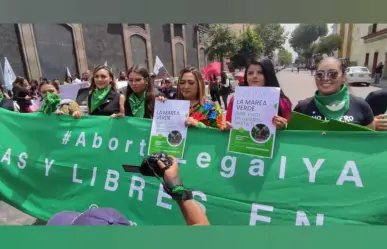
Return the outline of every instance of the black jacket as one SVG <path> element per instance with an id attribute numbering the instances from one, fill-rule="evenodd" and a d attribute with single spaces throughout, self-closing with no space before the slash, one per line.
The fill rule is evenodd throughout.
<path id="1" fill-rule="evenodd" d="M 101 105 L 97 108 L 91 113 L 90 114 L 91 98 L 92 93 L 90 90 L 88 98 L 88 103 L 89 115 L 96 116 L 111 116 L 112 114 L 116 114 L 120 112 L 120 93 L 114 90 L 110 90 L 109 94 L 106 96 Z"/>

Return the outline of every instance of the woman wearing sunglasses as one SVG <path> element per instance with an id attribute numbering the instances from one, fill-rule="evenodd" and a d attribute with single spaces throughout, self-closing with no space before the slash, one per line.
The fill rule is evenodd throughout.
<path id="1" fill-rule="evenodd" d="M 320 120 L 328 120 L 333 119 L 344 122 L 351 123 L 367 127 L 374 130 L 375 129 L 374 120 L 374 116 L 372 110 L 365 100 L 350 94 L 346 84 L 345 83 L 346 80 L 345 69 L 340 61 L 333 57 L 327 57 L 320 62 L 315 73 L 315 80 L 318 91 L 317 89 L 314 96 L 301 101 L 297 105 L 293 111 L 310 116 Z"/>

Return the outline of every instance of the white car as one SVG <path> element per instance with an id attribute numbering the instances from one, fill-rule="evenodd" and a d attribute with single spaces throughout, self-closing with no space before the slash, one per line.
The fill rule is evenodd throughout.
<path id="1" fill-rule="evenodd" d="M 367 86 L 368 86 L 373 82 L 371 73 L 368 69 L 367 67 L 357 66 L 353 66 L 355 67 L 349 67 L 346 69 L 347 81 L 348 84 L 364 84 Z"/>

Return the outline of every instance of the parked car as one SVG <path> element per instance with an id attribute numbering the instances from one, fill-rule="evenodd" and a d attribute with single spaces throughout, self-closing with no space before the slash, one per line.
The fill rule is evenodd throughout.
<path id="1" fill-rule="evenodd" d="M 370 71 L 369 71 L 367 67 L 359 66 L 352 66 L 354 67 L 349 67 L 346 69 L 347 79 L 347 83 L 352 85 L 357 84 L 359 85 L 364 84 L 367 86 L 369 86 L 372 82 L 372 75 Z"/>

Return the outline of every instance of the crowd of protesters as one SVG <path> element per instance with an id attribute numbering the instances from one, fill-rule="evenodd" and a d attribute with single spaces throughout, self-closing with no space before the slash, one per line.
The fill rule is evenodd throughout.
<path id="1" fill-rule="evenodd" d="M 186 126 L 192 127 L 216 129 L 227 131 L 232 128 L 232 117 L 234 97 L 228 98 L 231 93 L 230 83 L 225 73 L 209 76 L 209 88 L 211 99 L 207 99 L 205 91 L 206 85 L 202 74 L 198 69 L 191 67 L 184 68 L 178 76 L 176 88 L 173 84 L 175 79 L 168 78 L 164 75 L 159 85 L 155 84 L 156 75 L 149 72 L 147 68 L 141 65 L 134 65 L 126 71 L 122 71 L 116 78 L 107 66 L 102 65 L 95 68 L 92 72 L 88 71 L 83 73 L 80 82 L 89 82 L 89 93 L 87 103 L 88 115 L 101 116 L 109 116 L 114 118 L 131 117 L 153 119 L 155 101 L 186 100 L 190 102 L 189 116 L 185 121 Z M 339 59 L 332 57 L 327 57 L 316 66 L 314 76 L 317 89 L 314 95 L 295 104 L 294 111 L 320 120 L 329 120 L 333 119 L 366 127 L 372 130 L 382 131 L 387 129 L 387 123 L 386 114 L 387 106 L 386 102 L 387 92 L 383 90 L 372 93 L 365 99 L 352 95 L 346 83 L 345 69 Z M 0 107 L 13 111 L 15 101 L 19 107 L 21 113 L 32 113 L 32 100 L 40 100 L 42 104 L 39 110 L 34 110 L 48 114 L 70 115 L 77 119 L 83 117 L 79 106 L 74 100 L 66 99 L 61 99 L 58 79 L 50 81 L 44 79 L 39 82 L 35 80 L 28 81 L 22 77 L 18 77 L 13 84 L 13 91 L 7 92 L 0 88 Z M 245 70 L 244 81 L 244 87 L 280 87 L 273 64 L 269 59 L 252 59 Z M 292 102 L 281 89 L 278 115 L 273 116 L 272 122 L 279 129 L 286 129 L 288 124 L 291 120 Z M 124 90 L 117 89 L 116 81 L 128 81 Z M 75 79 L 65 79 L 69 81 Z"/>

